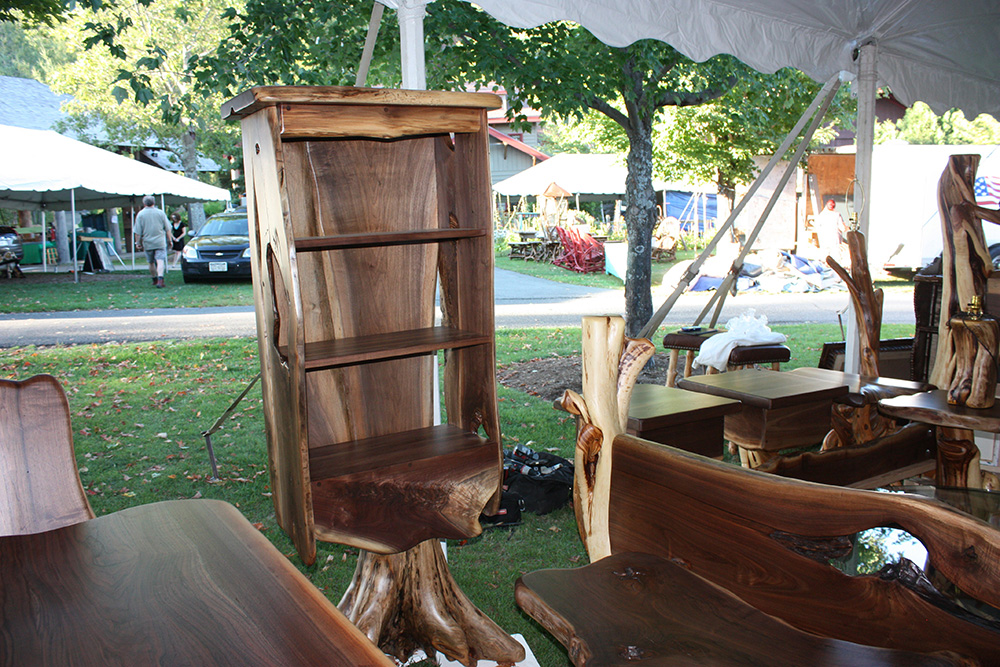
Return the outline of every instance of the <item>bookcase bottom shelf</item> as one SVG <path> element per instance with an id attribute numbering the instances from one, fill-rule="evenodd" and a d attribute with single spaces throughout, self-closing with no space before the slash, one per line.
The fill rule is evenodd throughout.
<path id="1" fill-rule="evenodd" d="M 310 449 L 310 468 L 314 531 L 317 539 L 345 544 L 384 554 L 401 552 L 431 538 L 463 539 L 477 535 L 482 531 L 477 518 L 500 484 L 501 471 L 496 444 L 451 425 L 440 425 L 384 436 Z"/>

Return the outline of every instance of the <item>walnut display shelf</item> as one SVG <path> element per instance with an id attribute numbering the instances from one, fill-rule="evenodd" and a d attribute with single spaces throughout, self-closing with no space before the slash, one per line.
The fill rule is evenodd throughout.
<path id="1" fill-rule="evenodd" d="M 419 230 L 403 232 L 362 233 L 320 237 L 295 238 L 295 247 L 297 252 L 313 252 L 329 250 L 395 245 L 433 243 L 485 236 L 485 230 L 473 229 L 442 229 L 438 230 Z"/>
<path id="2" fill-rule="evenodd" d="M 493 246 L 486 110 L 500 106 L 496 95 L 323 87 L 263 87 L 249 90 L 223 105 L 223 117 L 241 119 L 251 232 L 252 266 L 273 496 L 278 520 L 307 564 L 314 559 L 317 537 L 391 555 L 435 537 L 470 537 L 479 533 L 479 512 L 492 510 L 498 501 L 502 459 L 496 402 L 493 303 Z M 448 423 L 434 428 L 434 385 L 439 351 L 445 351 L 441 386 Z M 440 300 L 441 322 L 436 324 L 435 294 Z"/>
<path id="3" fill-rule="evenodd" d="M 393 332 L 387 334 L 305 343 L 305 368 L 307 372 L 329 368 L 431 353 L 438 351 L 492 343 L 492 337 L 486 335 L 440 326 L 416 330 Z M 287 356 L 287 347 L 279 346 L 279 350 L 283 356 Z"/>

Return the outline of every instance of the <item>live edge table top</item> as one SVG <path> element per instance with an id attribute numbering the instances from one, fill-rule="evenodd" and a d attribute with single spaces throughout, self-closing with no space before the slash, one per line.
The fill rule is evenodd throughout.
<path id="1" fill-rule="evenodd" d="M 995 403 L 993 407 L 986 409 L 975 409 L 962 406 L 947 404 L 947 390 L 936 390 L 924 393 L 884 399 L 879 402 L 879 411 L 889 416 L 949 428 L 979 430 L 1000 434 L 1000 402 Z"/>
<path id="2" fill-rule="evenodd" d="M 745 404 L 769 410 L 818 401 L 835 399 L 848 393 L 848 387 L 842 382 L 784 372 L 759 369 L 744 369 L 715 375 L 693 376 L 678 381 L 677 386 L 689 390 L 739 400 Z"/>
<path id="3" fill-rule="evenodd" d="M 37 534 L 0 537 L 0 663 L 14 665 L 365 665 L 393 664 L 357 628 L 230 504 L 212 500 L 166 501 L 136 507 L 64 528 Z"/>

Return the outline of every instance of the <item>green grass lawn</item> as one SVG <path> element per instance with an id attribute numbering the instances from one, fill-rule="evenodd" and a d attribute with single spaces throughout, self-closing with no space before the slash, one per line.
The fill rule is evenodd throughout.
<path id="1" fill-rule="evenodd" d="M 250 281 L 241 281 L 185 284 L 178 270 L 167 272 L 165 289 L 153 288 L 148 271 L 123 271 L 92 275 L 79 274 L 79 283 L 74 282 L 72 273 L 52 274 L 28 273 L 24 279 L 7 280 L 0 284 L 0 313 L 51 312 L 85 310 L 106 310 L 227 306 L 253 306 L 253 296 Z"/>
<path id="2" fill-rule="evenodd" d="M 203 431 L 208 430 L 259 370 L 255 339 L 216 339 L 187 341 L 6 349 L 0 357 L 0 376 L 20 380 L 42 372 L 56 376 L 68 393 L 80 476 L 96 514 L 102 515 L 140 504 L 183 498 L 216 498 L 232 503 L 332 600 L 338 602 L 352 575 L 357 549 L 319 542 L 316 564 L 306 568 L 296 556 L 291 543 L 277 525 L 270 492 L 261 394 L 258 384 L 212 439 L 220 470 L 219 480 L 212 480 Z M 524 635 L 542 666 L 562 666 L 570 664 L 562 647 L 517 608 L 513 596 L 514 581 L 523 573 L 545 567 L 572 567 L 586 563 L 586 555 L 577 534 L 572 510 L 567 507 L 544 516 L 525 514 L 523 524 L 513 529 L 487 529 L 481 536 L 465 541 L 448 541 L 448 558 L 455 578 L 474 603 L 509 632 Z M 505 448 L 517 442 L 572 458 L 575 433 L 573 419 L 552 409 L 548 401 L 500 386 L 498 398 Z M 579 354 L 580 328 L 555 329 L 504 330 L 496 332 L 499 366 L 543 357 Z M 816 364 L 823 342 L 840 338 L 837 325 L 783 325 L 793 352 L 791 367 Z M 883 328 L 884 338 L 912 334 L 912 326 L 888 325 Z"/>

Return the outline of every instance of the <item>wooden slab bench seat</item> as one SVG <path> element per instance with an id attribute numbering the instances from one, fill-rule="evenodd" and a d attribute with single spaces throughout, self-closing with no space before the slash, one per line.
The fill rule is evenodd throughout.
<path id="1" fill-rule="evenodd" d="M 522 576 L 517 585 L 517 603 L 568 647 L 573 664 L 593 666 L 660 665 L 762 665 L 792 667 L 830 665 L 853 667 L 860 665 L 954 665 L 957 661 L 939 656 L 867 646 L 806 633 L 752 607 L 733 594 L 695 574 L 677 562 L 646 553 L 626 552 L 612 555 L 586 567 L 535 571 Z"/>
<path id="2" fill-rule="evenodd" d="M 519 604 L 568 647 L 575 665 L 627 664 L 621 653 L 647 656 L 652 664 L 908 664 L 1000 664 L 1000 628 L 987 621 L 971 622 L 950 612 L 931 595 L 890 576 L 849 576 L 832 567 L 827 560 L 846 556 L 854 533 L 890 524 L 907 530 L 926 546 L 932 565 L 972 598 L 1000 608 L 1000 531 L 929 499 L 810 484 L 740 468 L 622 434 L 613 442 L 609 504 L 610 561 L 600 560 L 573 574 L 543 570 L 520 578 L 515 592 Z M 830 641 L 936 655 L 918 657 L 872 652 Z M 794 631 L 773 642 L 764 633 L 779 629 L 783 622 L 815 638 L 794 638 Z M 716 586 L 737 597 L 713 606 L 706 600 Z M 753 663 L 750 651 L 763 649 L 772 657 Z M 797 661 L 783 651 L 812 651 Z M 759 637 L 759 647 L 747 647 L 747 635 Z M 618 582 L 607 582 L 608 569 Z M 739 600 L 747 606 L 738 615 Z M 778 619 L 773 626 L 764 614 Z"/>

